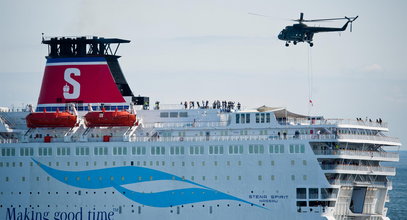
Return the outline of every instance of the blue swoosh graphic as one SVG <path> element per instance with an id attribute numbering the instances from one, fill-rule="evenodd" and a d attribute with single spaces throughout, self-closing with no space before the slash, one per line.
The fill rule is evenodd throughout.
<path id="1" fill-rule="evenodd" d="M 205 186 L 162 171 L 152 169 L 143 167 L 131 166 L 116 167 L 83 171 L 66 171 L 54 169 L 39 162 L 32 158 L 33 161 L 52 177 L 66 184 L 80 188 L 89 189 L 99 189 L 112 187 L 118 191 L 124 196 L 133 201 L 147 206 L 158 207 L 168 207 L 199 202 L 218 200 L 233 200 L 253 205 L 260 208 L 268 209 L 260 206 Z M 186 182 L 203 188 L 188 188 L 150 193 L 142 193 L 130 190 L 121 185 L 144 182 L 157 181 L 159 180 L 168 180 Z"/>
<path id="2" fill-rule="evenodd" d="M 205 189 L 199 188 L 189 188 L 174 190 L 165 191 L 154 193 L 142 193 L 129 190 L 121 186 L 112 186 L 117 190 L 123 195 L 131 200 L 148 206 L 161 207 L 168 207 L 186 204 L 206 201 L 217 200 L 233 200 L 251 204 L 251 203 L 230 195 L 214 190 Z"/>

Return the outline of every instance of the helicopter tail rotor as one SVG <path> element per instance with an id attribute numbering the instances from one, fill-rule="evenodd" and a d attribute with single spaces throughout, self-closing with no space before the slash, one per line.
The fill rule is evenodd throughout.
<path id="1" fill-rule="evenodd" d="M 345 15 L 345 17 L 348 21 L 349 23 L 350 21 L 350 32 L 352 32 L 352 27 L 353 21 L 354 21 L 360 16 L 352 17 L 346 17 Z"/>

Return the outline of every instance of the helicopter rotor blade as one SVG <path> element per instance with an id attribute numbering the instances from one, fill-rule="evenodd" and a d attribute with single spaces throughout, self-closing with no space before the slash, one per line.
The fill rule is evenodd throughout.
<path id="1" fill-rule="evenodd" d="M 358 16 L 354 17 L 346 17 L 346 16 L 342 18 L 332 18 L 322 19 L 318 19 L 304 20 L 303 18 L 302 22 L 313 22 L 328 21 L 343 20 L 347 20 L 352 22 L 358 18 Z M 301 21 L 298 19 L 294 19 L 296 20 L 292 20 L 295 21 Z"/>
<path id="2" fill-rule="evenodd" d="M 335 18 L 321 19 L 304 20 L 304 22 L 313 22 L 328 21 L 343 20 L 347 20 L 347 18 L 343 17 L 345 18 Z"/>
<path id="3" fill-rule="evenodd" d="M 271 17 L 269 16 L 260 14 L 248 12 L 248 14 L 258 16 L 267 17 Z"/>
<path id="4" fill-rule="evenodd" d="M 261 14 L 249 12 L 247 13 L 250 15 L 264 17 L 269 18 L 275 20 L 290 20 L 288 19 L 275 16 L 272 16 Z"/>

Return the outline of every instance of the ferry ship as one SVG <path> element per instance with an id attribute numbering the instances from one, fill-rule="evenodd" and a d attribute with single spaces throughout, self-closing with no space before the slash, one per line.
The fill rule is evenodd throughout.
<path id="1" fill-rule="evenodd" d="M 131 41 L 114 38 L 90 37 L 52 37 L 43 39 L 42 43 L 48 46 L 44 75 L 37 105 L 19 111 L 3 107 L 0 114 L 0 220 L 103 220 L 140 219 L 321 219 L 335 220 L 356 219 L 371 220 L 388 219 L 386 205 L 392 185 L 388 177 L 396 174 L 395 168 L 384 166 L 383 162 L 400 160 L 397 152 L 386 152 L 385 148 L 393 147 L 397 149 L 401 144 L 399 139 L 387 136 L 388 125 L 380 119 L 334 119 L 293 113 L 284 108 L 262 106 L 258 108 L 249 109 L 231 101 L 184 101 L 175 105 L 151 104 L 148 96 L 134 96 L 119 65 L 118 46 Z"/>

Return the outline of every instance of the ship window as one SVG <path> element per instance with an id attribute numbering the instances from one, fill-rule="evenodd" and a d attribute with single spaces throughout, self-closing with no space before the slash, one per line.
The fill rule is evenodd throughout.
<path id="1" fill-rule="evenodd" d="M 307 202 L 305 201 L 297 201 L 296 203 L 298 207 L 306 207 L 307 206 Z M 299 212 L 301 211 L 300 209 Z"/>
<path id="2" fill-rule="evenodd" d="M 213 145 L 209 146 L 209 154 L 214 154 L 218 155 L 219 154 L 223 154 L 223 146 L 217 145 L 211 146 Z"/>
<path id="3" fill-rule="evenodd" d="M 20 148 L 20 156 L 33 156 L 34 151 L 33 148 L 29 147 L 24 147 L 26 148 Z"/>
<path id="4" fill-rule="evenodd" d="M 258 113 L 255 114 L 256 123 L 260 123 L 260 114 Z"/>
<path id="5" fill-rule="evenodd" d="M 187 112 L 179 112 L 179 117 L 188 117 L 188 116 Z"/>
<path id="6" fill-rule="evenodd" d="M 240 114 L 237 114 L 235 115 L 236 119 L 236 124 L 239 124 L 240 120 Z"/>
<path id="7" fill-rule="evenodd" d="M 303 180 L 306 181 L 307 179 L 307 175 L 303 175 Z"/>
<path id="8" fill-rule="evenodd" d="M 265 123 L 265 114 L 263 113 L 261 113 L 261 123 Z"/>
<path id="9" fill-rule="evenodd" d="M 174 153 L 174 147 L 170 147 L 170 155 L 173 155 Z"/>
<path id="10" fill-rule="evenodd" d="M 302 143 L 300 146 L 301 147 L 300 150 L 301 153 L 305 153 L 305 147 Z"/>
<path id="11" fill-rule="evenodd" d="M 161 146 L 162 147 L 158 146 L 152 146 L 151 149 L 151 155 L 165 155 L 165 148 Z"/>
<path id="12" fill-rule="evenodd" d="M 291 160 L 291 165 L 295 165 L 295 160 Z"/>
<path id="13" fill-rule="evenodd" d="M 303 165 L 306 166 L 307 165 L 307 161 L 305 160 L 303 160 Z"/>
<path id="14" fill-rule="evenodd" d="M 309 188 L 308 191 L 309 195 L 308 193 L 309 199 L 318 199 L 318 188 Z"/>
<path id="15" fill-rule="evenodd" d="M 273 175 L 271 175 L 271 180 L 274 181 L 275 180 L 275 176 Z"/>
<path id="16" fill-rule="evenodd" d="M 196 154 L 194 155 L 200 154 L 204 154 L 204 150 L 203 146 L 191 146 L 190 149 L 190 154 L 192 155 Z"/>
<path id="17" fill-rule="evenodd" d="M 266 113 L 266 123 L 270 123 L 270 113 Z"/>
<path id="18" fill-rule="evenodd" d="M 321 188 L 321 199 L 336 199 L 338 193 L 338 189 L 332 188 Z"/>
<path id="19" fill-rule="evenodd" d="M 246 121 L 245 118 L 245 114 L 241 114 L 241 122 L 243 125 Z"/>
<path id="20" fill-rule="evenodd" d="M 177 118 L 178 116 L 178 112 L 170 112 L 170 118 Z"/>
<path id="21" fill-rule="evenodd" d="M 295 175 L 291 175 L 291 180 L 294 181 L 295 181 Z"/>
<path id="22" fill-rule="evenodd" d="M 294 145 L 292 144 L 290 144 L 290 153 L 294 153 Z"/>
<path id="23" fill-rule="evenodd" d="M 169 113 L 167 112 L 161 112 L 160 115 L 161 118 L 168 118 L 169 117 Z"/>
<path id="24" fill-rule="evenodd" d="M 284 145 L 282 143 L 280 146 L 280 153 L 284 153 Z"/>
<path id="25" fill-rule="evenodd" d="M 135 155 L 145 155 L 146 153 L 146 148 L 144 147 L 139 146 L 137 147 L 132 147 L 132 154 Z"/>
<path id="26" fill-rule="evenodd" d="M 296 191 L 296 198 L 299 199 L 306 199 L 307 195 L 306 197 L 306 188 L 297 188 Z M 293 174 L 292 176 L 294 176 Z"/>
<path id="27" fill-rule="evenodd" d="M 122 155 L 123 154 L 122 149 L 121 147 L 118 147 L 118 153 L 117 151 L 118 155 Z"/>
<path id="28" fill-rule="evenodd" d="M 259 175 L 258 178 L 259 181 L 263 180 L 262 179 L 262 175 Z"/>

